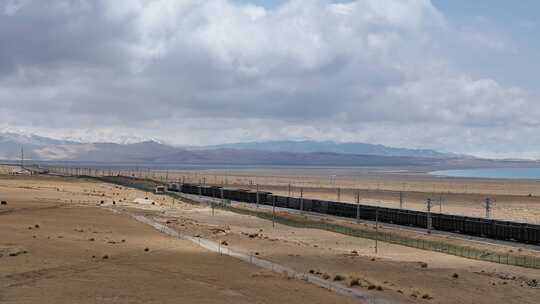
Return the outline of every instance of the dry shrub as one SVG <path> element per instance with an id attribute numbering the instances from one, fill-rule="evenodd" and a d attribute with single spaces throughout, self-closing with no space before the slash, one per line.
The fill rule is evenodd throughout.
<path id="1" fill-rule="evenodd" d="M 292 279 L 291 278 L 291 277 L 287 271 L 285 269 L 282 273 L 282 276 L 288 280 Z"/>
<path id="2" fill-rule="evenodd" d="M 420 264 L 421 268 L 427 268 L 428 266 L 428 264 L 424 262 L 421 262 Z"/>
<path id="3" fill-rule="evenodd" d="M 339 274 L 337 274 L 333 277 L 333 281 L 341 281 L 345 280 L 345 277 Z"/>
<path id="4" fill-rule="evenodd" d="M 452 278 L 456 279 L 459 278 L 459 274 L 455 273 L 452 275 Z"/>
<path id="5" fill-rule="evenodd" d="M 330 275 L 327 273 L 323 273 L 322 276 L 323 279 L 326 280 L 330 279 Z"/>
<path id="6" fill-rule="evenodd" d="M 359 286 L 361 286 L 359 278 L 353 277 L 352 276 L 349 280 L 347 285 L 350 287 Z"/>

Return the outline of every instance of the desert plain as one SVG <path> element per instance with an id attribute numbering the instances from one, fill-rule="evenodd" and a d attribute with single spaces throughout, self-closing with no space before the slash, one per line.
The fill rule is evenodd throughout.
<path id="1" fill-rule="evenodd" d="M 182 200 L 115 185 L 70 177 L 1 175 L 0 180 L 0 199 L 8 204 L 0 206 L 0 303 L 367 303 L 279 273 L 269 271 L 225 255 L 208 251 L 194 243 L 166 235 L 134 219 L 134 215 L 143 216 L 183 234 L 211 240 L 228 248 L 291 268 L 300 273 L 308 273 L 359 291 L 369 299 L 383 303 L 537 303 L 540 298 L 540 270 L 485 262 L 380 242 L 376 254 L 373 241 L 315 229 L 296 228 L 278 224 L 274 227 L 270 221 L 221 209 L 212 210 L 208 206 L 190 204 Z M 517 244 L 512 250 L 521 250 Z"/>

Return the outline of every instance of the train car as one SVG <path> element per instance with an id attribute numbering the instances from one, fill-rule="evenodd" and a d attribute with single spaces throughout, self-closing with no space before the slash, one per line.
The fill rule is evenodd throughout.
<path id="1" fill-rule="evenodd" d="M 180 185 L 177 183 L 170 183 L 168 184 L 167 185 L 167 191 L 178 192 L 180 191 Z"/>
<path id="2" fill-rule="evenodd" d="M 289 197 L 281 196 L 275 196 L 276 201 L 275 202 L 275 206 L 277 207 L 284 208 L 288 208 L 288 203 Z"/>
<path id="3" fill-rule="evenodd" d="M 327 201 L 317 200 L 312 200 L 312 210 L 310 211 L 323 214 L 328 214 L 328 203 Z"/>
<path id="4" fill-rule="evenodd" d="M 273 195 L 269 192 L 258 192 L 259 204 L 273 205 L 277 207 L 308 211 L 325 214 L 356 219 L 358 210 L 361 219 L 375 221 L 377 213 L 379 222 L 423 228 L 427 227 L 428 212 L 392 208 L 388 208 L 329 201 Z M 527 224 L 514 222 L 435 213 L 431 213 L 433 229 L 437 230 L 502 240 L 514 241 L 523 243 L 540 244 L 540 225 Z M 167 185 L 167 190 L 212 197 L 219 197 L 240 202 L 257 203 L 257 193 L 248 190 L 234 189 L 224 189 L 220 187 L 201 186 L 189 184 L 178 184 L 172 183 Z"/>
<path id="5" fill-rule="evenodd" d="M 182 184 L 181 187 L 181 192 L 184 193 L 188 194 L 199 195 L 199 187 L 198 185 L 188 184 Z"/>
<path id="6" fill-rule="evenodd" d="M 259 191 L 258 194 L 259 198 L 259 202 L 260 204 L 271 205 L 271 201 L 270 198 L 272 193 L 270 192 Z"/>
<path id="7" fill-rule="evenodd" d="M 300 210 L 300 200 L 299 198 L 289 197 L 288 200 L 287 204 L 287 208 L 298 210 Z"/>
<path id="8" fill-rule="evenodd" d="M 356 216 L 356 209 L 354 205 L 345 203 L 335 202 L 328 202 L 328 214 L 338 216 L 351 218 L 355 218 Z"/>

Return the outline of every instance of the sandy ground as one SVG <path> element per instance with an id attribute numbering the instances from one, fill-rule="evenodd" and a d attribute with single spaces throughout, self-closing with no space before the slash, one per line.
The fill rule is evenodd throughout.
<path id="1" fill-rule="evenodd" d="M 208 252 L 188 242 L 167 237 L 129 217 L 116 214 L 103 208 L 78 206 L 78 201 L 86 201 L 92 206 L 102 199 L 109 201 L 116 188 L 91 184 L 47 179 L 38 181 L 18 179 L 14 181 L 2 179 L 0 183 L 0 197 L 9 204 L 0 208 L 0 303 L 338 303 L 353 303 L 352 300 L 298 280 L 290 280 L 280 275 L 265 272 L 256 267 L 228 257 Z M 93 189 L 108 193 L 105 197 L 95 194 Z"/>
<path id="2" fill-rule="evenodd" d="M 361 286 L 354 286 L 374 296 L 405 303 L 539 303 L 540 289 L 532 288 L 535 280 L 540 281 L 540 271 L 477 261 L 378 242 L 378 254 L 374 254 L 374 241 L 355 238 L 318 230 L 293 228 L 280 225 L 273 229 L 271 222 L 216 209 L 214 217 L 210 208 L 182 203 L 173 199 L 111 185 L 48 177 L 0 179 L 0 199 L 7 199 L 9 204 L 0 208 L 0 250 L 4 253 L 0 260 L 0 302 L 35 303 L 46 299 L 56 303 L 134 302 L 139 303 L 189 302 L 206 303 L 271 303 L 281 301 L 288 303 L 348 303 L 352 300 L 302 282 L 267 273 L 251 265 L 204 251 L 187 242 L 169 238 L 123 215 L 113 213 L 109 209 L 145 214 L 184 234 L 200 236 L 222 242 L 231 248 L 291 267 L 298 271 L 327 274 L 330 280 L 344 278 L 343 285 L 357 278 Z M 136 198 L 155 200 L 156 205 L 132 203 Z"/>

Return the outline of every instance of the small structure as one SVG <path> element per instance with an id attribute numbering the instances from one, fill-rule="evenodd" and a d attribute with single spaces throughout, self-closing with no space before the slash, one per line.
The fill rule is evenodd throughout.
<path id="1" fill-rule="evenodd" d="M 156 194 L 164 194 L 165 192 L 165 186 L 156 186 L 155 191 Z"/>

